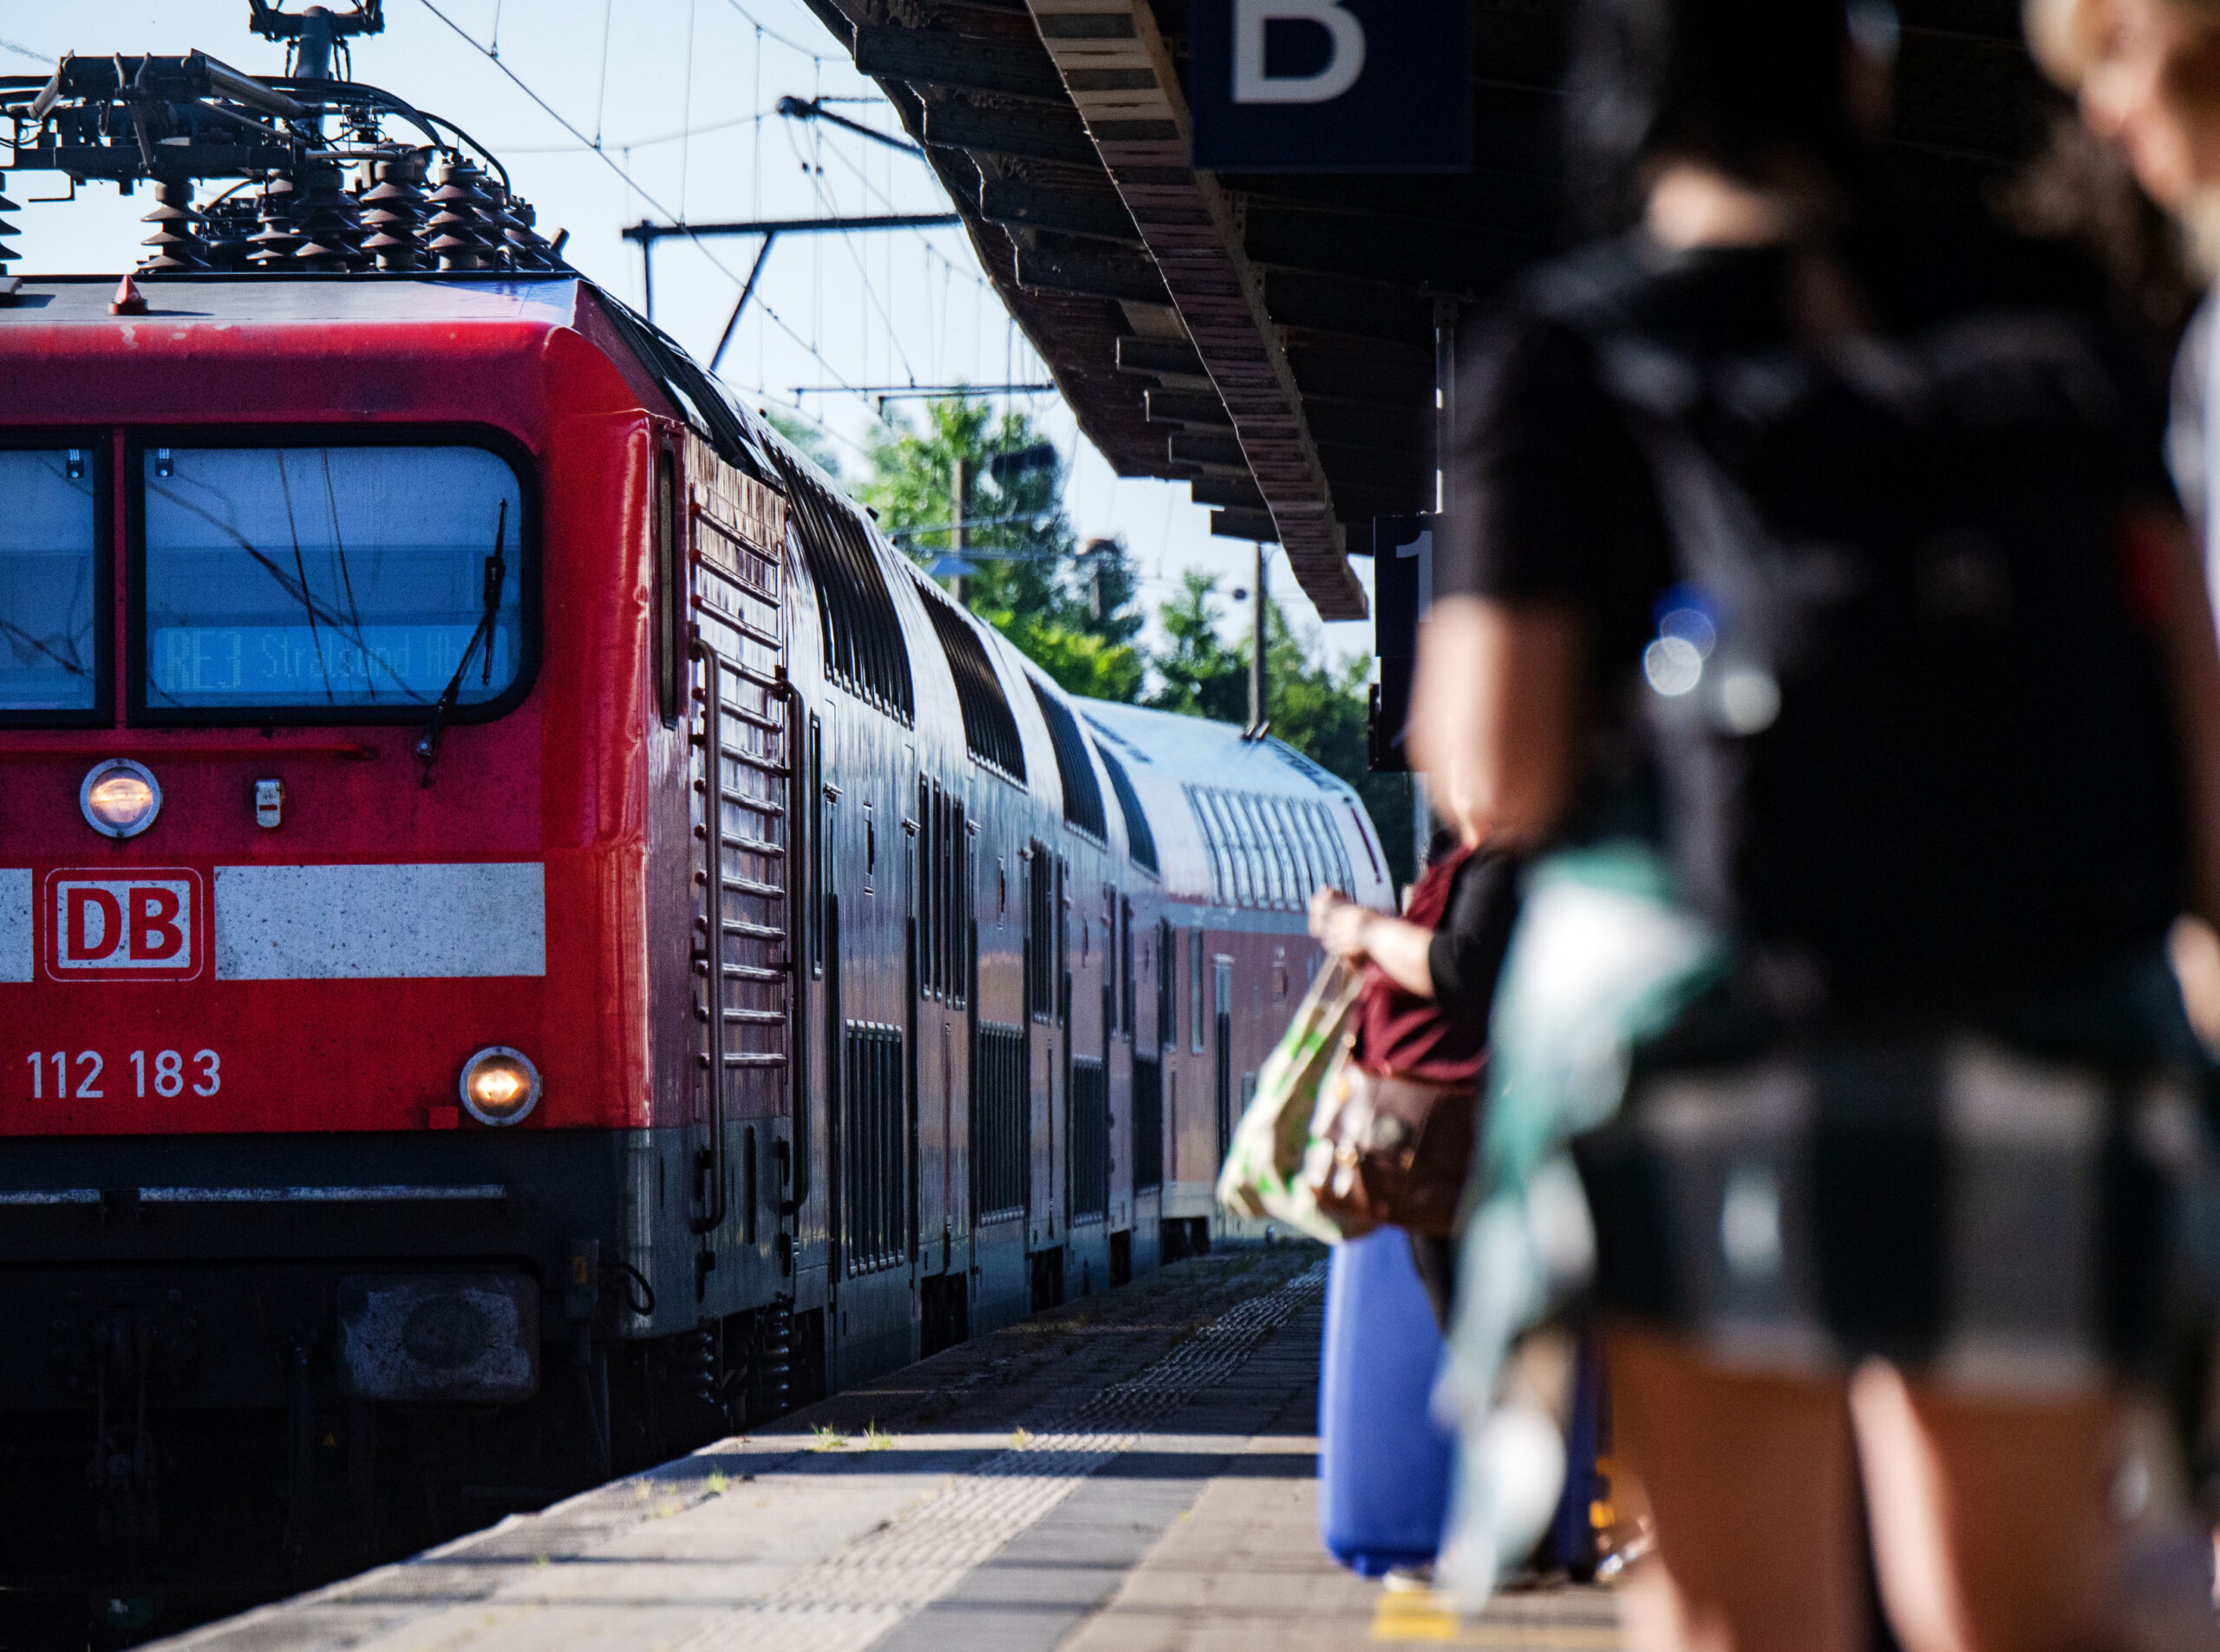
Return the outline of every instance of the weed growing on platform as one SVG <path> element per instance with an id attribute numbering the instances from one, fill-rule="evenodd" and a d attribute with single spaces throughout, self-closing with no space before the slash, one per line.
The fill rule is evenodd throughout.
<path id="1" fill-rule="evenodd" d="M 714 1472 L 708 1477 L 707 1486 L 708 1493 L 713 1496 L 723 1496 L 728 1489 L 728 1481 L 724 1472 Z"/>
<path id="2" fill-rule="evenodd" d="M 846 1450 L 850 1443 L 847 1436 L 828 1425 L 819 1425 L 813 1427 L 812 1450 L 820 1452 Z"/>
<path id="3" fill-rule="evenodd" d="M 1021 1427 L 1013 1431 L 1009 1441 L 1009 1449 L 1021 1451 L 1028 1449 L 1035 1438 L 1024 1427 Z"/>
<path id="4" fill-rule="evenodd" d="M 868 1451 L 880 1451 L 891 1449 L 897 1442 L 898 1436 L 879 1429 L 874 1419 L 868 1421 L 863 1438 L 864 1448 Z"/>

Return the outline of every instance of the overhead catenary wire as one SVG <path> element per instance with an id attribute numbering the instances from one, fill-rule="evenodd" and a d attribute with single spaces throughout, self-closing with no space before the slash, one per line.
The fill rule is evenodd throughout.
<path id="1" fill-rule="evenodd" d="M 626 154 L 634 149 L 651 147 L 759 122 L 766 112 L 760 110 L 754 114 L 736 116 L 638 139 L 610 142 L 584 141 L 559 145 L 501 145 L 503 153 L 532 154 L 570 154 L 610 147 Z"/>
<path id="2" fill-rule="evenodd" d="M 726 0 L 731 9 L 754 29 L 759 35 L 765 36 L 821 64 L 824 60 L 824 54 L 793 41 L 765 25 L 737 0 Z"/>
<path id="3" fill-rule="evenodd" d="M 736 287 L 744 285 L 743 278 L 715 253 L 703 239 L 683 225 L 682 219 L 638 183 L 627 167 L 618 165 L 604 146 L 591 140 L 491 50 L 473 38 L 433 0 L 422 0 L 427 10 L 501 71 L 519 90 L 584 148 L 590 149 L 626 186 L 652 210 L 674 221 L 675 231 L 694 243 L 707 261 Z M 858 389 L 824 354 L 813 339 L 806 338 L 771 304 L 759 297 L 754 303 L 773 325 L 824 368 L 828 376 L 849 394 L 868 402 L 872 393 Z M 832 153 L 871 193 L 883 201 L 889 199 L 861 168 L 836 146 Z M 1058 496 L 1060 506 L 1068 487 L 1079 440 L 1078 431 L 1073 431 L 1073 455 L 1063 463 Z M 1015 318 L 1006 311 L 1006 361 L 1014 366 L 1017 354 Z M 735 3 L 733 9 L 760 31 L 791 49 L 794 43 L 766 29 L 743 8 Z M 867 451 L 819 419 L 810 421 L 835 440 L 859 453 Z M 892 322 L 865 276 L 865 291 L 892 333 Z M 925 243 L 927 258 L 939 262 L 950 275 L 956 273 L 957 266 Z M 976 294 L 983 300 L 989 284 L 968 269 L 963 272 L 973 284 Z M 897 428 L 882 401 L 873 410 L 878 420 L 891 428 Z M 758 112 L 728 124 L 755 123 L 759 134 L 763 115 L 759 99 Z M 1023 354 L 1035 362 L 1041 360 L 1028 341 Z M 813 101 L 824 101 L 821 86 L 813 88 Z M 821 282 L 813 283 L 813 291 L 821 303 Z M 824 60 L 812 55 L 819 75 Z M 1015 384 L 1015 374 L 1006 372 L 1004 382 Z M 760 43 L 757 82 L 760 88 Z M 794 411 L 810 417 L 797 405 Z M 764 388 L 758 385 L 757 395 L 764 394 Z M 825 153 L 820 140 L 817 153 Z M 917 375 L 911 368 L 911 375 L 913 384 Z M 864 274 L 859 260 L 859 275 Z M 851 257 L 857 257 L 852 245 Z"/>
<path id="4" fill-rule="evenodd" d="M 685 76 L 682 103 L 681 127 L 688 134 L 681 145 L 679 193 L 680 213 L 682 219 L 687 206 L 691 144 L 691 106 L 696 37 L 696 0 L 689 0 L 687 49 L 685 54 Z"/>
<path id="5" fill-rule="evenodd" d="M 604 23 L 602 42 L 600 69 L 597 83 L 597 111 L 593 147 L 599 149 L 603 140 L 610 53 L 610 43 L 614 0 L 604 0 Z"/>
<path id="6" fill-rule="evenodd" d="M 855 267 L 865 296 L 885 325 L 885 335 L 913 385 L 917 381 L 917 374 L 900 341 L 899 331 L 877 292 L 852 232 L 842 232 L 840 238 Z M 813 191 L 822 216 L 833 216 L 826 209 L 830 205 L 823 183 L 821 165 L 810 173 Z"/>
<path id="7" fill-rule="evenodd" d="M 509 68 L 430 0 L 419 0 L 427 10 L 501 71 L 522 93 L 565 131 L 584 144 L 584 135 Z M 681 225 L 683 219 L 642 186 L 604 150 L 589 144 L 589 147 L 630 190 L 666 219 Z M 758 302 L 756 308 L 839 380 L 846 378 L 811 341 L 806 340 L 766 302 Z M 699 236 L 682 228 L 678 232 L 694 243 L 707 260 L 739 287 L 743 279 L 722 261 Z"/>
<path id="8" fill-rule="evenodd" d="M 838 149 L 819 149 L 820 155 L 828 155 L 850 169 L 866 193 L 893 212 L 899 211 L 891 197 L 875 185 L 853 159 Z M 959 269 L 926 242 L 924 245 L 929 259 L 939 262 L 947 271 L 963 275 L 982 291 L 989 290 L 990 284 L 973 271 Z"/>

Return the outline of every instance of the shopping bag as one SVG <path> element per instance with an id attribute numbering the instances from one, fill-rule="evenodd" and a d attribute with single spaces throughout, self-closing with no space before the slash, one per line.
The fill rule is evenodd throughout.
<path id="1" fill-rule="evenodd" d="M 1247 1218 L 1274 1218 L 1329 1244 L 1353 1236 L 1343 1226 L 1322 1216 L 1302 1176 L 1305 1153 L 1310 1149 L 1322 1087 L 1331 1067 L 1347 1058 L 1363 974 L 1335 961 L 1321 970 L 1304 995 L 1285 1034 L 1259 1072 L 1254 1097 L 1234 1131 L 1216 1191 L 1219 1203 L 1231 1212 Z"/>

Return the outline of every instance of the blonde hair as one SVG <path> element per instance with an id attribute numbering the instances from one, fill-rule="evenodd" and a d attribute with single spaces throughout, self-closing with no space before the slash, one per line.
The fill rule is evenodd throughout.
<path id="1" fill-rule="evenodd" d="M 2033 56 L 2053 82 L 2067 92 L 2074 92 L 2103 49 L 2104 12 L 2110 0 L 2023 0 L 2023 27 Z M 2213 27 L 2220 28 L 2220 0 L 2164 0 Z"/>
<path id="2" fill-rule="evenodd" d="M 2023 0 L 2023 25 L 2031 53 L 2049 78 L 2067 93 L 2078 92 L 2086 75 L 2105 53 L 2109 8 L 2115 0 Z M 2206 280 L 2220 279 L 2220 185 L 2199 186 L 2172 212 L 2183 236 L 2182 253 L 2190 265 Z M 2209 29 L 2220 29 L 2220 0 L 2159 0 Z"/>
<path id="3" fill-rule="evenodd" d="M 2038 65 L 2053 82 L 2068 92 L 2075 91 L 2096 54 L 2094 13 L 2100 0 L 2024 0 L 2022 10 L 2023 27 L 2029 49 Z"/>

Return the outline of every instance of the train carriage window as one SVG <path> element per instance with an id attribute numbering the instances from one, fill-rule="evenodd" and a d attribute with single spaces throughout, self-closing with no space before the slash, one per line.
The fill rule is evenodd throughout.
<path id="1" fill-rule="evenodd" d="M 1226 798 L 1212 793 L 1208 799 L 1226 845 L 1226 858 L 1231 874 L 1231 899 L 1241 905 L 1262 905 L 1262 901 L 1256 878 L 1257 863 L 1248 834 Z"/>
<path id="2" fill-rule="evenodd" d="M 532 551 L 527 492 L 508 461 L 483 447 L 429 446 L 152 447 L 143 453 L 143 669 L 135 690 L 152 714 L 219 710 L 417 717 L 447 696 L 459 715 L 508 701 L 523 687 L 528 635 L 524 593 Z"/>
<path id="3" fill-rule="evenodd" d="M 1107 841 L 1107 826 L 1100 791 L 1089 758 L 1087 746 L 1069 708 L 1054 693 L 1028 678 L 1051 737 L 1063 793 L 1063 814 L 1068 824 Z"/>
<path id="4" fill-rule="evenodd" d="M 100 466 L 91 448 L 0 450 L 0 497 L 7 500 L 6 521 L 0 525 L 0 717 L 14 722 L 45 714 L 95 713 L 101 703 L 106 673 L 100 660 L 106 558 L 101 556 Z"/>
<path id="5" fill-rule="evenodd" d="M 1069 864 L 1062 856 L 1055 857 L 1054 891 L 1051 906 L 1055 929 L 1055 965 L 1053 988 L 1055 996 L 1055 1019 L 1068 1032 L 1072 1016 L 1069 915 L 1073 901 L 1068 891 Z"/>
<path id="6" fill-rule="evenodd" d="M 1247 800 L 1260 843 L 1268 859 L 1268 868 L 1276 904 L 1291 908 L 1302 899 L 1301 876 L 1288 829 L 1277 806 L 1277 800 L 1254 795 Z"/>
<path id="7" fill-rule="evenodd" d="M 1223 830 L 1209 804 L 1206 793 L 1200 788 L 1188 787 L 1189 801 L 1210 863 L 1212 900 L 1220 904 L 1231 904 L 1234 898 L 1228 846 L 1224 839 Z"/>
<path id="8" fill-rule="evenodd" d="M 1201 1053 L 1205 1048 L 1205 932 L 1198 927 L 1190 933 L 1190 963 L 1191 1048 L 1193 1053 Z"/>
<path id="9" fill-rule="evenodd" d="M 1210 858 L 1214 899 L 1219 904 L 1267 910 L 1301 910 L 1315 889 L 1328 884 L 1348 891 L 1355 876 L 1342 839 L 1326 806 L 1303 798 L 1249 793 L 1191 784 L 1185 787 L 1194 819 Z"/>
<path id="10" fill-rule="evenodd" d="M 1232 817 L 1240 839 L 1250 872 L 1251 900 L 1260 907 L 1282 905 L 1278 864 L 1252 799 L 1245 793 L 1231 793 L 1221 800 Z"/>
<path id="11" fill-rule="evenodd" d="M 685 672 L 686 571 L 680 541 L 674 459 L 667 449 L 656 454 L 652 526 L 656 610 L 656 645 L 659 711 L 665 724 L 675 723 L 681 711 Z"/>
<path id="12" fill-rule="evenodd" d="M 1304 818 L 1306 807 L 1297 800 L 1275 797 L 1267 801 L 1277 838 L 1291 864 L 1294 879 L 1294 895 L 1298 904 L 1306 900 L 1311 891 L 1333 880 L 1322 875 L 1314 846 L 1309 842 Z"/>
<path id="13" fill-rule="evenodd" d="M 914 716 L 913 685 L 906 643 L 876 545 L 859 519 L 856 506 L 834 498 L 808 476 L 789 467 L 787 478 L 790 524 L 816 591 L 829 676 L 907 726 Z"/>
<path id="14" fill-rule="evenodd" d="M 1102 976 L 1102 996 L 1106 1036 L 1113 1036 L 1120 1032 L 1120 983 L 1118 897 L 1114 887 L 1106 885 L 1102 891 L 1105 917 L 1105 932 Z"/>
<path id="15" fill-rule="evenodd" d="M 1264 865 L 1265 853 L 1257 841 L 1248 818 L 1234 795 L 1229 794 L 1218 798 L 1218 807 L 1228 821 L 1237 846 L 1236 865 L 1239 870 L 1236 885 L 1247 904 L 1260 907 L 1270 904 Z"/>
<path id="16" fill-rule="evenodd" d="M 1168 919 L 1159 920 L 1156 954 L 1158 965 L 1157 1028 L 1159 1048 L 1168 1048 L 1175 1047 L 1178 1041 L 1178 995 L 1179 958 L 1175 930 Z"/>
<path id="17" fill-rule="evenodd" d="M 1130 1042 L 1134 1039 L 1138 989 L 1134 943 L 1133 913 L 1130 898 L 1119 898 L 1119 953 L 1122 972 L 1121 982 L 1121 1023 L 1124 1035 Z"/>
<path id="18" fill-rule="evenodd" d="M 949 983 L 950 1002 L 959 1009 L 970 1001 L 970 935 L 973 925 L 970 833 L 966 807 L 961 798 L 951 795 L 949 802 L 950 866 L 950 895 L 947 940 L 950 956 L 944 976 Z"/>
<path id="19" fill-rule="evenodd" d="M 1274 800 L 1274 808 L 1285 822 L 1285 839 L 1295 859 L 1299 879 L 1297 891 L 1298 899 L 1306 899 L 1310 892 L 1324 885 L 1347 889 L 1335 875 L 1316 834 L 1313 806 L 1303 800 L 1281 798 Z"/>
<path id="20" fill-rule="evenodd" d="M 968 751 L 972 758 L 1022 783 L 1027 774 L 1019 732 L 1008 700 L 981 640 L 954 604 L 920 581 L 921 599 L 938 636 L 957 689 Z"/>
<path id="21" fill-rule="evenodd" d="M 1353 891 L 1355 886 L 1354 872 L 1341 837 L 1330 812 L 1323 805 L 1311 804 L 1305 809 L 1315 839 L 1321 846 L 1328 872 L 1336 887 L 1345 891 Z"/>
<path id="22" fill-rule="evenodd" d="M 1038 840 L 1032 842 L 1028 858 L 1028 892 L 1026 937 L 1028 1011 L 1035 1021 L 1047 1022 L 1054 1013 L 1057 957 L 1051 950 L 1055 930 L 1054 871 L 1051 855 Z"/>
<path id="23" fill-rule="evenodd" d="M 915 879 L 913 897 L 917 910 L 917 986 L 921 996 L 929 1000 L 935 996 L 939 956 L 937 903 L 938 836 L 936 804 L 937 789 L 926 777 L 920 775 L 917 791 L 917 836 L 923 840 L 918 859 L 920 875 Z"/>
<path id="24" fill-rule="evenodd" d="M 1215 1052 L 1214 1070 L 1217 1154 L 1221 1159 L 1229 1148 L 1235 1114 L 1233 1110 L 1232 986 L 1232 959 L 1222 955 L 1214 958 Z"/>
<path id="25" fill-rule="evenodd" d="M 982 1022 L 971 1072 L 975 1094 L 975 1151 L 971 1157 L 976 1220 L 981 1226 L 1021 1219 L 1025 1215 L 1030 1177 L 1030 1116 L 1028 1077 L 1026 1067 L 1026 1035 L 1021 1027 Z"/>
<path id="26" fill-rule="evenodd" d="M 1098 744 L 1096 749 L 1109 775 L 1126 825 L 1130 859 L 1152 873 L 1159 873 L 1158 851 L 1148 819 L 1124 763 L 1112 752 Z"/>
<path id="27" fill-rule="evenodd" d="M 1355 801 L 1349 800 L 1345 803 L 1359 841 L 1365 850 L 1372 876 L 1377 879 L 1383 875 L 1378 857 L 1374 852 L 1371 834 Z M 1338 847 L 1342 840 L 1337 832 L 1334 839 Z"/>
<path id="28" fill-rule="evenodd" d="M 1292 839 L 1292 833 L 1276 799 L 1257 795 L 1253 800 L 1253 811 L 1257 818 L 1260 838 L 1271 860 L 1276 901 L 1290 909 L 1300 905 L 1308 891 L 1303 883 L 1300 862 Z"/>
<path id="29" fill-rule="evenodd" d="M 943 999 L 957 1009 L 966 1002 L 966 945 L 970 919 L 970 854 L 964 805 L 956 793 L 922 774 L 917 784 L 921 870 L 917 895 L 919 911 L 918 984 L 922 997 Z"/>
<path id="30" fill-rule="evenodd" d="M 808 789 L 810 896 L 815 921 L 810 924 L 812 976 L 822 977 L 825 964 L 826 900 L 828 894 L 826 840 L 831 824 L 830 800 L 824 785 L 824 741 L 820 716 L 813 712 L 808 723 Z"/>

